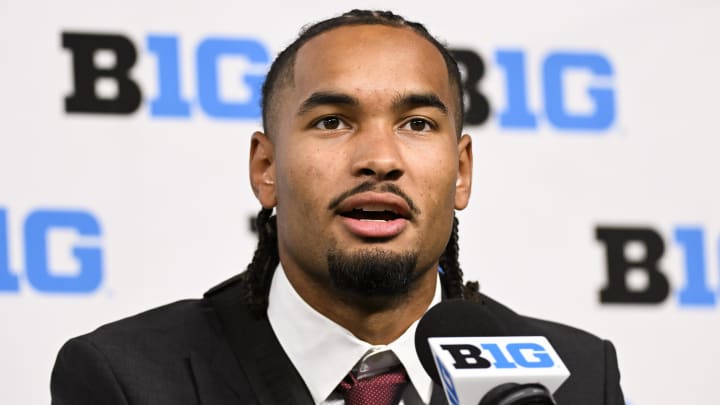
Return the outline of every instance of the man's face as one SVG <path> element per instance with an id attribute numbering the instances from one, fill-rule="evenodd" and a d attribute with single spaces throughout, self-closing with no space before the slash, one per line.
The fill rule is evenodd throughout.
<path id="1" fill-rule="evenodd" d="M 432 44 L 409 29 L 374 25 L 337 27 L 312 39 L 299 50 L 295 61 L 293 80 L 278 91 L 271 126 L 273 134 L 254 134 L 251 161 L 251 179 L 255 192 L 264 207 L 276 206 L 280 259 L 291 281 L 310 282 L 330 285 L 328 271 L 328 256 L 389 258 L 413 257 L 413 270 L 418 276 L 435 269 L 449 237 L 454 211 L 465 207 L 470 193 L 471 157 L 469 136 L 457 139 L 456 104 L 444 60 Z"/>

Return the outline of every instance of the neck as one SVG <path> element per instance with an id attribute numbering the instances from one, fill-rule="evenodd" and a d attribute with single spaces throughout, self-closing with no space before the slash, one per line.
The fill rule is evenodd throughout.
<path id="1" fill-rule="evenodd" d="M 292 271 L 285 270 L 286 276 L 293 287 L 303 300 L 315 310 L 351 332 L 358 338 L 373 345 L 388 344 L 400 337 L 410 326 L 414 322 L 423 315 L 432 301 L 437 283 L 437 275 L 435 270 L 427 270 L 419 278 L 415 280 L 409 291 L 400 296 L 388 297 L 369 297 L 354 293 L 348 293 L 340 291 L 329 283 L 304 277 Z"/>

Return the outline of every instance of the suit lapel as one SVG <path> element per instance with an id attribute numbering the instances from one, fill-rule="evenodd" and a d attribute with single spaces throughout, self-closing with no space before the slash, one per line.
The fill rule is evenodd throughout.
<path id="1" fill-rule="evenodd" d="M 279 404 L 298 405 L 313 404 L 312 398 L 303 381 L 278 342 L 267 319 L 255 319 L 248 312 L 243 302 L 239 300 L 239 290 L 236 284 L 227 286 L 219 290 L 214 290 L 206 295 L 219 318 L 223 330 L 231 349 L 244 373 L 251 388 L 260 404 L 272 405 Z"/>

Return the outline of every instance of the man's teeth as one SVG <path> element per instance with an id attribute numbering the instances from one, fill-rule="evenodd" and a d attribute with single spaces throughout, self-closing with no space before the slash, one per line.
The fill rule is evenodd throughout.
<path id="1" fill-rule="evenodd" d="M 393 212 L 393 211 L 384 206 L 381 206 L 372 205 L 368 206 L 365 206 L 357 208 L 356 209 L 358 210 L 372 212 L 382 212 L 386 211 Z"/>
<path id="2" fill-rule="evenodd" d="M 366 206 L 353 209 L 353 215 L 350 215 L 357 220 L 368 222 L 387 222 L 397 218 L 397 214 L 393 211 L 387 209 L 387 207 L 378 205 L 373 205 L 369 206 Z"/>

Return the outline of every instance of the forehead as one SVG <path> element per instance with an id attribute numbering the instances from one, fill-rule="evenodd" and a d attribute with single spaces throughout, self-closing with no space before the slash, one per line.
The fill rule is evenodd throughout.
<path id="1" fill-rule="evenodd" d="M 454 108 L 447 67 L 441 54 L 430 42 L 409 28 L 378 25 L 356 25 L 336 28 L 315 37 L 300 48 L 296 57 L 293 71 L 292 94 L 287 101 L 300 101 L 315 91 L 331 91 L 344 92 L 360 98 L 376 98 L 388 95 L 393 96 L 404 93 L 434 93 L 449 107 Z"/>

